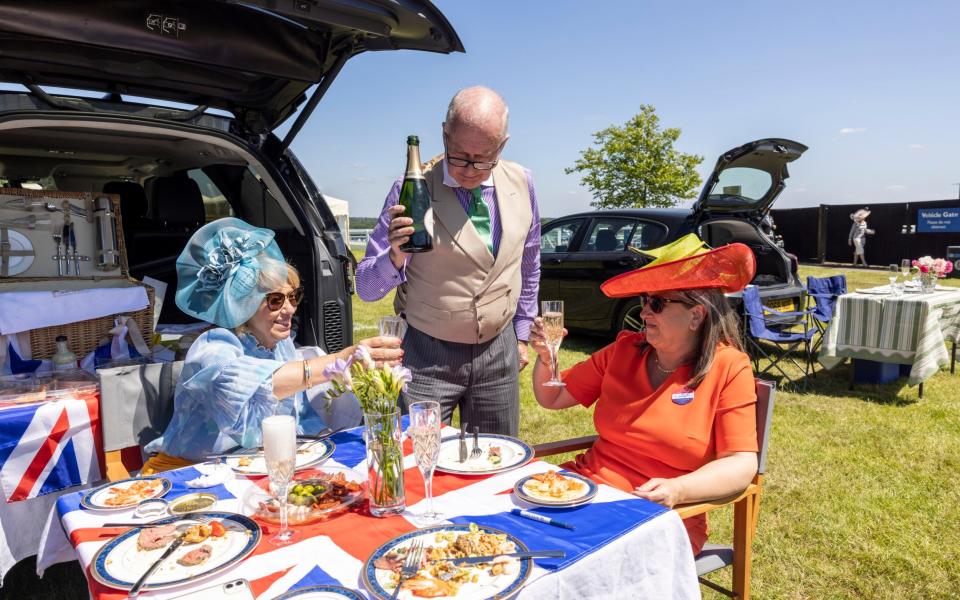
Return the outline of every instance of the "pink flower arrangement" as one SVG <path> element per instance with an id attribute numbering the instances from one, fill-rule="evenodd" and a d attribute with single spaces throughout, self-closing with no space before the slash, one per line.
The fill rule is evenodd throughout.
<path id="1" fill-rule="evenodd" d="M 917 269 L 920 273 L 933 273 L 937 278 L 942 278 L 953 271 L 953 262 L 940 258 L 935 259 L 930 256 L 924 256 L 912 261 L 912 266 Z"/>

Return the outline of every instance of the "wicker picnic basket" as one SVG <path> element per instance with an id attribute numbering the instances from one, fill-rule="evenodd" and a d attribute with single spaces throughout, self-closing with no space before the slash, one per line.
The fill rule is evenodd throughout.
<path id="1" fill-rule="evenodd" d="M 111 194 L 46 190 L 12 189 L 0 188 L 0 194 L 42 198 L 71 200 L 84 203 L 91 215 L 94 198 L 104 195 L 110 198 L 115 213 L 117 245 L 120 257 L 119 275 L 107 275 L 99 273 L 86 277 L 70 278 L 93 281 L 124 279 L 145 288 L 148 299 L 148 307 L 128 314 L 136 323 L 146 343 L 150 346 L 153 336 L 153 309 L 155 301 L 154 289 L 130 277 L 127 256 L 127 251 L 123 235 L 122 219 L 119 196 Z M 68 348 L 80 358 L 84 357 L 110 337 L 109 331 L 115 326 L 116 314 L 67 324 L 32 329 L 29 333 L 32 358 L 51 358 L 56 351 L 56 338 L 60 335 L 66 335 Z M 0 279 L 0 281 L 33 282 L 47 282 L 59 279 L 48 277 L 17 277 Z"/>

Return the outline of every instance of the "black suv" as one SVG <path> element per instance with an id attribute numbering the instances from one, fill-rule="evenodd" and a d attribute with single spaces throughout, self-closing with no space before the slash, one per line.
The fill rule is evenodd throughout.
<path id="1" fill-rule="evenodd" d="M 304 274 L 306 298 L 299 312 L 298 341 L 334 351 L 352 342 L 352 254 L 320 192 L 288 147 L 348 59 L 366 51 L 409 49 L 448 53 L 464 50 L 458 36 L 442 14 L 427 0 L 185 1 L 138 2 L 0 1 L 0 82 L 21 84 L 24 90 L 0 92 L 0 185 L 119 195 L 131 274 L 136 277 L 151 276 L 169 284 L 160 322 L 175 323 L 189 320 L 175 307 L 175 260 L 193 232 L 206 222 L 229 214 L 274 231 L 284 255 Z M 94 91 L 95 99 L 51 92 L 50 87 Z M 282 140 L 273 132 L 296 113 L 296 119 Z M 187 106 L 170 109 L 146 98 Z"/>
<path id="2" fill-rule="evenodd" d="M 712 247 L 735 242 L 745 243 L 753 250 L 757 260 L 757 273 L 752 283 L 760 288 L 760 295 L 766 305 L 779 310 L 797 310 L 803 301 L 804 288 L 797 274 L 797 258 L 787 253 L 760 228 L 762 220 L 789 177 L 786 164 L 800 157 L 808 147 L 786 139 L 762 139 L 732 149 L 721 156 L 692 209 L 622 209 L 581 213 L 552 220 L 543 227 L 541 242 L 541 281 L 539 295 L 542 300 L 559 299 L 565 302 L 565 325 L 570 329 L 612 336 L 623 329 L 641 330 L 640 305 L 636 298 L 610 299 L 601 292 L 600 284 L 610 277 L 642 266 L 649 261 L 627 248 L 649 249 L 671 242 L 692 231 Z M 733 301 L 738 302 L 739 294 L 731 294 Z"/>

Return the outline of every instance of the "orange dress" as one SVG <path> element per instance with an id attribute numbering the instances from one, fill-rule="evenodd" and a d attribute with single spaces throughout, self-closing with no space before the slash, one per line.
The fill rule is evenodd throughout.
<path id="1" fill-rule="evenodd" d="M 686 384 L 693 369 L 689 366 L 678 368 L 656 389 L 652 389 L 645 366 L 653 348 L 637 346 L 645 338 L 643 333 L 622 332 L 613 343 L 596 352 L 588 359 L 563 372 L 566 389 L 585 408 L 595 404 L 594 421 L 599 437 L 591 449 L 563 466 L 598 481 L 629 492 L 652 478 L 672 478 L 692 472 L 715 459 L 719 454 L 739 451 L 757 452 L 755 383 L 749 359 L 744 353 L 727 346 L 718 347 L 712 367 L 690 400 Z M 695 555 L 707 540 L 707 526 L 705 514 L 684 521 Z"/>

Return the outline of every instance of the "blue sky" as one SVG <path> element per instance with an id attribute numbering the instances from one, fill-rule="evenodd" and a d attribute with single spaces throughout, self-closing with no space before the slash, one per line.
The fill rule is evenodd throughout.
<path id="1" fill-rule="evenodd" d="M 563 172 L 591 142 L 593 133 L 612 124 L 622 124 L 645 103 L 654 104 L 663 125 L 682 128 L 678 149 L 705 156 L 699 172 L 706 177 L 719 153 L 753 139 L 781 136 L 807 144 L 811 149 L 790 168 L 792 176 L 776 207 L 928 200 L 957 197 L 960 88 L 960 5 L 948 2 L 717 2 L 436 0 L 460 36 L 467 54 L 442 55 L 413 52 L 367 53 L 350 61 L 293 145 L 295 150 L 324 192 L 351 202 L 351 216 L 375 216 L 389 187 L 405 166 L 405 135 L 419 133 L 424 159 L 441 151 L 440 126 L 449 97 L 461 87 L 482 83 L 499 91 L 511 107 L 511 137 L 503 156 L 532 168 L 544 217 L 588 209 L 591 195 L 575 176 Z"/>

